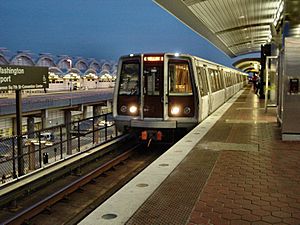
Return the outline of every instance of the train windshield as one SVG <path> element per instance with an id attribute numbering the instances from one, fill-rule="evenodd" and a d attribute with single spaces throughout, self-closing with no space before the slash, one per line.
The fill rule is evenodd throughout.
<path id="1" fill-rule="evenodd" d="M 120 76 L 119 95 L 139 95 L 140 91 L 139 84 L 139 76 L 140 66 L 139 62 L 124 62 L 122 65 L 121 73 Z"/>
<path id="2" fill-rule="evenodd" d="M 188 63 L 186 62 L 174 62 L 169 63 L 169 90 L 170 94 L 192 94 L 192 88 Z"/>

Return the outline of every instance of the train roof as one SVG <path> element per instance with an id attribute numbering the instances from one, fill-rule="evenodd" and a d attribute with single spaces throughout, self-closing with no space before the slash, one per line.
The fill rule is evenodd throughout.
<path id="1" fill-rule="evenodd" d="M 237 69 L 226 66 L 215 62 L 204 59 L 198 56 L 187 54 L 186 53 L 164 52 L 153 53 L 149 52 L 151 53 L 138 53 L 126 55 L 121 56 L 120 59 L 122 59 L 130 57 L 140 57 L 143 55 L 160 55 L 160 56 L 164 55 L 168 55 L 182 57 L 187 57 L 192 58 L 205 63 L 208 64 L 220 67 L 227 70 L 236 71 L 245 75 L 249 75 L 248 74 L 244 72 Z"/>

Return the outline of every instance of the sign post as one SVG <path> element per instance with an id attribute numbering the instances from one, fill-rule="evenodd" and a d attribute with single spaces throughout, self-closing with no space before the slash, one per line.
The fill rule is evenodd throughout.
<path id="1" fill-rule="evenodd" d="M 22 100 L 21 91 L 20 89 L 16 89 L 15 91 L 16 101 L 16 117 L 17 143 L 17 154 L 18 172 L 18 176 L 20 176 L 24 175 L 24 161 L 23 157 L 22 140 Z"/>
<path id="2" fill-rule="evenodd" d="M 38 67 L 26 66 L 0 65 L 0 91 L 4 91 L 15 90 L 16 96 L 16 110 L 17 144 L 17 156 L 18 172 L 18 176 L 24 175 L 24 162 L 22 144 L 22 100 L 21 91 L 24 89 L 28 89 L 49 88 L 48 67 Z"/>

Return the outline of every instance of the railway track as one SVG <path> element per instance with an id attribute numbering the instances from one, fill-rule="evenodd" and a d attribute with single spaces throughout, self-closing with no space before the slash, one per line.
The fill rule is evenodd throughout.
<path id="1" fill-rule="evenodd" d="M 76 224 L 94 209 L 119 189 L 161 154 L 165 150 L 162 148 L 157 148 L 145 150 L 141 149 L 141 146 L 137 145 L 119 153 L 107 154 L 104 160 L 104 157 L 90 164 L 83 168 L 78 168 L 73 174 L 50 184 L 46 187 L 25 197 L 21 202 L 19 200 L 17 206 L 9 207 L 5 208 L 7 218 L 0 224 L 41 224 L 45 225 L 50 224 Z"/>

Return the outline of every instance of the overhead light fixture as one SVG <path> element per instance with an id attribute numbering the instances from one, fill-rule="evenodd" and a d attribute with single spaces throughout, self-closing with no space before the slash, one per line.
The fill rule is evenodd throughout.
<path id="1" fill-rule="evenodd" d="M 244 19 L 245 17 L 246 16 L 242 15 L 237 18 L 241 19 Z"/>
<path id="2" fill-rule="evenodd" d="M 275 27 L 277 26 L 279 21 L 282 17 L 283 12 L 284 8 L 284 1 L 281 1 L 278 6 L 277 11 L 275 15 L 273 23 Z"/>

